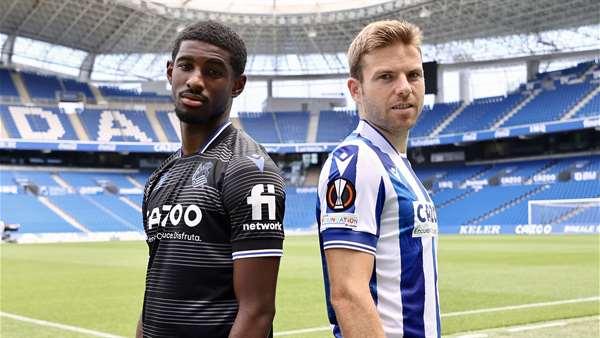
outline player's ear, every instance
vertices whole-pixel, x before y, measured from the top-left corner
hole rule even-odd
[[[350,93],[355,102],[360,103],[361,103],[361,82],[357,79],[353,77],[350,77],[347,81],[347,85]]]
[[[234,80],[234,85],[232,89],[231,96],[235,98],[236,97],[240,95],[245,87],[246,81],[247,83],[247,79],[246,75],[242,74]]]
[[[172,86],[172,78],[173,66],[173,62],[171,61],[167,61],[167,67],[166,72],[168,81]]]

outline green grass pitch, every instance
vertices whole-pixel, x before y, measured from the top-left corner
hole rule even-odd
[[[598,297],[600,293],[600,235],[579,236],[491,236],[485,237],[441,236],[439,243],[439,279],[443,334],[448,334],[552,320],[600,315],[599,300],[465,315],[451,315],[457,312],[592,297]],[[0,309],[4,312],[129,337],[133,335],[134,327],[140,312],[143,293],[147,250],[145,242],[108,242],[104,243],[88,243],[9,245],[1,245]],[[323,292],[321,266],[316,236],[288,236],[285,243],[285,253],[282,261],[278,285],[275,332],[327,326]],[[0,317],[0,336],[5,338],[24,337],[86,337],[86,335]],[[597,321],[579,325],[578,337],[588,333],[593,337],[598,335]],[[330,336],[326,330],[289,336],[311,338]]]

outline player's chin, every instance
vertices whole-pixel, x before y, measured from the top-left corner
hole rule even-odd
[[[192,124],[204,123],[209,119],[210,115],[207,111],[205,107],[193,108],[183,105],[184,106],[177,105],[175,112],[180,121]]]
[[[416,111],[408,110],[407,111],[395,112],[392,116],[392,121],[390,121],[393,126],[398,127],[405,128],[409,128],[413,126],[416,122],[417,118],[417,114]]]
[[[417,119],[410,117],[406,118],[403,118],[395,120],[392,125],[393,125],[394,129],[399,130],[406,130],[411,129],[415,124]]]

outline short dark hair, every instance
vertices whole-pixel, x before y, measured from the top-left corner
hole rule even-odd
[[[238,76],[244,73],[247,57],[247,50],[244,42],[238,34],[230,28],[220,23],[212,21],[201,21],[188,26],[179,32],[173,44],[172,55],[172,60],[174,62],[180,48],[181,42],[185,40],[194,40],[209,43],[226,50],[230,53],[230,62],[236,76]]]

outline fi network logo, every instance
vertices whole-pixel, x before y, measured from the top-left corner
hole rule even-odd
[[[251,193],[249,197],[247,197],[247,204],[252,205],[252,220],[262,220],[262,205],[266,204],[268,209],[268,220],[275,220],[275,215],[276,199],[274,195],[275,189],[273,184],[266,184],[266,192],[271,195],[262,195],[265,191],[265,184],[257,184],[252,188]]]

